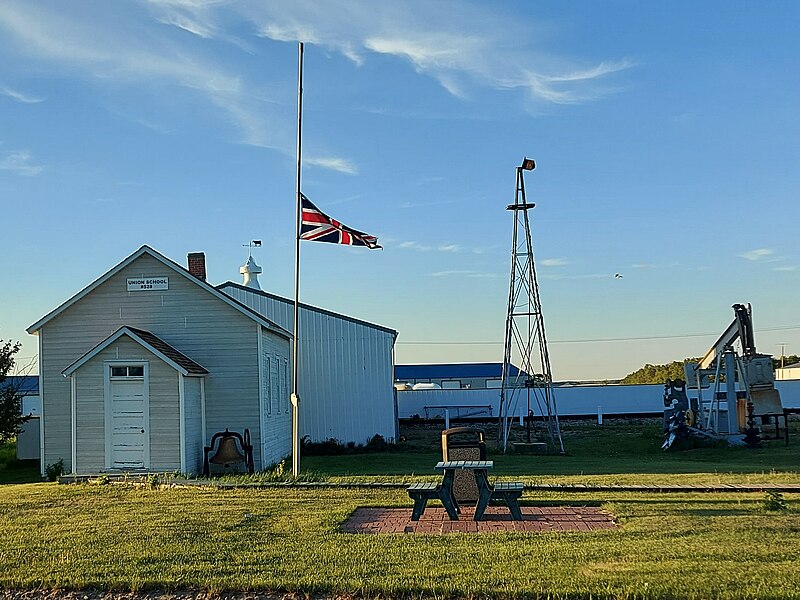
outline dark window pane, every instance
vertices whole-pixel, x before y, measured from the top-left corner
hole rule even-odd
[[[125,367],[112,367],[111,370],[111,376],[114,377],[122,377],[126,376],[127,372],[127,368]]]
[[[129,376],[138,377],[143,377],[144,373],[144,371],[143,366],[130,366],[132,367],[128,367],[128,374]]]

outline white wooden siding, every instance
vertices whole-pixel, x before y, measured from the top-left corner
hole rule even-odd
[[[105,362],[121,360],[136,362],[147,362],[149,366],[149,430],[150,470],[170,471],[180,467],[179,447],[177,443],[179,430],[178,408],[178,373],[154,355],[135,342],[124,336],[76,370],[76,447],[78,472],[98,472],[106,469],[104,373]]]
[[[263,445],[264,467],[277,462],[291,454],[291,413],[288,409],[290,366],[289,359],[290,345],[288,341],[273,335],[262,329],[263,375],[262,384],[264,388],[264,441]],[[267,365],[269,365],[269,376],[267,379]]]
[[[42,380],[46,443],[44,465],[63,459],[68,473],[71,469],[70,383],[60,372],[124,324],[152,332],[209,370],[205,388],[208,435],[226,428],[239,431],[248,426],[252,433],[257,469],[261,465],[258,389],[257,329],[251,319],[148,255],[143,255],[99,286],[89,294],[44,324],[41,329],[40,371]],[[165,276],[169,276],[169,291],[127,292],[127,277]],[[173,444],[178,448],[179,436],[176,428]]]
[[[202,414],[201,399],[201,377],[184,377],[185,437],[185,460],[187,473],[198,473],[202,470],[203,452]]]
[[[301,435],[307,435],[313,440],[337,439],[343,442],[365,443],[376,433],[393,440],[396,435],[393,387],[393,333],[385,329],[335,315],[300,306],[300,349],[299,390],[301,401],[300,423]],[[293,331],[293,302],[224,283],[220,290],[253,309],[288,331]]]

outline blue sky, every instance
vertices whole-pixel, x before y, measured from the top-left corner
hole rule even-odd
[[[794,62],[800,50],[800,5],[794,2],[438,2],[153,0],[145,2],[36,2],[7,0],[0,4],[0,200],[3,210],[0,306],[0,338],[22,340],[21,364],[37,354],[36,341],[24,329],[145,243],[184,265],[188,251],[206,252],[210,282],[237,281],[251,238],[265,241],[253,254],[263,268],[262,287],[289,297],[293,292],[297,41],[306,41],[303,191],[322,209],[346,224],[378,236],[384,251],[303,243],[301,300],[399,330],[396,362],[500,361],[508,291],[512,222],[505,206],[514,200],[514,171],[524,155],[537,159],[537,169],[526,177],[541,295],[555,379],[615,379],[643,365],[702,354],[733,318],[732,303],[752,302],[757,346],[766,353],[800,353],[800,319],[795,310],[800,272],[797,192],[800,187],[800,79]]]

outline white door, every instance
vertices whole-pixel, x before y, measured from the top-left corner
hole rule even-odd
[[[109,391],[110,467],[116,469],[142,469],[148,467],[148,418],[145,370],[140,366],[119,366],[115,365],[110,368]]]

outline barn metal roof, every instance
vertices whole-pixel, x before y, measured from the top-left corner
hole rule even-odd
[[[339,313],[300,302],[299,305],[301,308],[330,316],[385,332],[391,334],[396,338],[398,334],[396,330]],[[294,304],[294,300],[287,298],[268,292],[228,281],[216,286],[216,288],[224,293],[226,288],[232,288],[248,292],[285,303]]]
[[[411,364],[395,366],[395,380],[418,379],[449,379],[472,378],[500,378],[502,374],[502,363],[452,363],[430,364]],[[515,378],[520,370],[512,364],[509,370],[509,375]]]
[[[0,390],[1,390],[9,386],[16,388],[21,396],[34,396],[39,394],[39,379],[38,375],[26,375],[24,376],[7,376],[5,380],[0,383]]]

